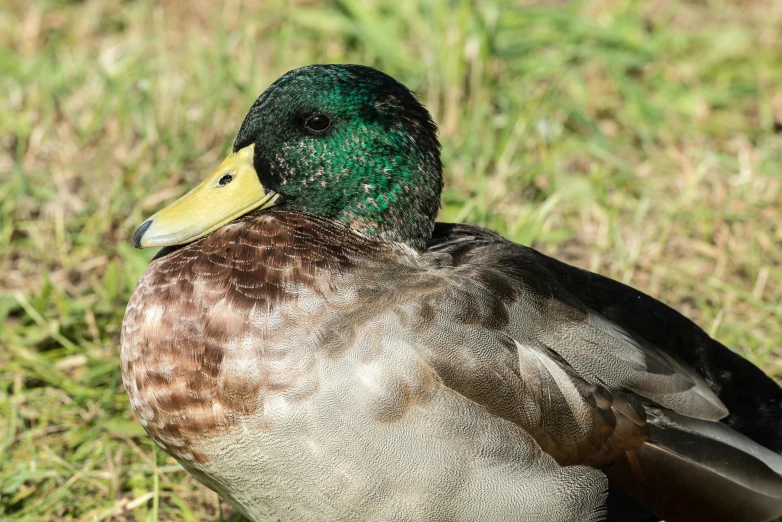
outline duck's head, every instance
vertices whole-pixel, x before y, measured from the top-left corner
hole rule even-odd
[[[210,176],[194,189],[144,222],[133,235],[136,247],[166,246],[186,244],[204,236],[253,210],[277,207],[310,213],[340,222],[365,234],[389,241],[402,242],[420,250],[431,235],[442,189],[442,173],[436,127],[427,111],[407,88],[386,74],[368,67],[353,65],[316,65],[290,71],[275,82],[254,102],[240,129],[231,153]]]

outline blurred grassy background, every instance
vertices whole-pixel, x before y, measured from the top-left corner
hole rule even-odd
[[[126,301],[153,252],[133,250],[129,236],[142,219],[195,183],[225,155],[250,103],[272,81],[288,69],[316,62],[352,62],[378,66],[417,91],[440,125],[447,179],[442,220],[480,223],[570,262],[632,284],[678,308],[714,335],[778,378],[782,370],[782,3],[774,0],[598,0],[586,2],[526,2],[438,0],[372,0],[229,2],[6,0],[0,7],[0,304],[0,519],[5,520],[234,520],[230,511],[151,444],[132,417],[119,377],[118,333]]]

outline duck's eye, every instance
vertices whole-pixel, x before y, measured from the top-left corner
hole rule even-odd
[[[218,182],[220,186],[224,186],[232,182],[233,178],[234,177],[230,174],[226,174],[220,178],[219,182]]]
[[[317,132],[321,132],[325,130],[330,126],[331,122],[330,118],[328,116],[321,114],[317,114],[312,116],[306,121],[305,126],[310,130]]]

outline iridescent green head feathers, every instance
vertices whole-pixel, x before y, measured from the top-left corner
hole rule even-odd
[[[389,76],[369,67],[353,65],[316,65],[290,71],[272,84],[253,104],[242,125],[234,144],[234,152],[254,144],[254,166],[263,186],[280,194],[283,206],[340,221],[350,227],[381,239],[406,243],[420,250],[433,231],[442,187],[442,171],[436,126],[428,113],[407,88]]]

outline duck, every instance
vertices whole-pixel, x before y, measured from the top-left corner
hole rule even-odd
[[[436,123],[411,90],[381,71],[361,65],[312,65],[287,72],[253,102],[227,158],[198,186],[145,221],[132,235],[136,248],[162,247],[143,273],[128,304],[121,329],[121,374],[134,414],[154,442],[251,521],[560,521],[636,520],[757,522],[782,515],[782,390],[776,382],[669,306],[620,282],[568,265],[477,225],[436,223],[444,181]]]

